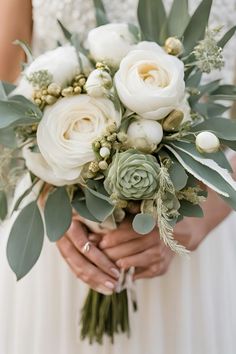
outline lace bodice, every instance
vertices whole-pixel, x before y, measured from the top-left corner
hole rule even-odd
[[[93,4],[93,0],[33,0],[33,15],[34,25],[33,46],[35,54],[39,54],[46,50],[55,48],[57,40],[64,40],[56,20],[57,19],[61,20],[63,24],[73,31],[77,31],[85,38],[88,30],[95,26],[95,13]],[[109,17],[112,22],[126,21],[134,23],[136,20],[136,12],[138,0],[103,0]],[[226,29],[234,25],[236,16],[236,0],[213,0],[213,8],[211,16],[211,24],[224,24]],[[226,66],[222,72],[216,75],[223,77],[228,83],[233,81],[236,56],[235,57],[236,36],[227,47],[225,52],[226,62]],[[191,12],[200,2],[200,0],[189,0]],[[166,6],[168,9],[173,0],[164,0]]]

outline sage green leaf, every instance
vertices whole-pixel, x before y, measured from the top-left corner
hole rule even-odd
[[[197,71],[193,74],[189,76],[186,82],[186,86],[189,87],[196,87],[198,88],[201,81],[202,76],[202,72],[199,70]]]
[[[89,211],[95,218],[101,222],[105,221],[109,215],[110,216],[113,212],[115,207],[110,198],[100,193],[89,188],[86,188],[85,191],[86,205]]]
[[[219,137],[220,139],[236,141],[236,122],[232,120],[218,117],[219,118],[213,117],[215,118],[210,118],[199,124],[198,124],[191,128],[191,131],[196,132],[209,131],[213,133]]]
[[[217,89],[213,91],[209,97],[210,100],[236,100],[236,86],[234,85],[222,85],[217,88]]]
[[[2,81],[0,81],[0,100],[7,100],[8,99],[4,86]]]
[[[174,155],[183,166],[189,173],[215,191],[219,194],[229,198],[228,192],[229,188],[233,190],[232,186],[226,181],[225,172],[224,175],[225,179],[221,174],[224,170],[219,168],[219,172],[203,164],[195,159],[191,156],[184,152],[180,150],[176,151],[172,146],[166,146]],[[227,178],[233,184],[235,183],[228,173]]]
[[[72,34],[62,23],[61,21],[57,19],[57,22],[60,27],[65,38],[69,41],[71,40]]]
[[[72,203],[73,208],[77,211],[80,216],[88,220],[99,223],[100,221],[93,216],[89,211],[86,205],[86,204],[85,200],[74,199]]]
[[[12,213],[17,210],[20,206],[20,205],[25,198],[29,195],[35,185],[39,180],[38,177],[31,185],[31,186],[24,191],[16,201],[13,208]]]
[[[226,146],[235,151],[236,151],[236,139],[235,141],[231,141],[220,139],[221,143],[225,146]]]
[[[181,164],[176,160],[174,159],[173,163],[171,166],[168,171],[170,175],[171,180],[176,190],[178,191],[182,189],[186,186],[188,178],[188,176],[185,171],[185,170]]]
[[[9,128],[1,129],[0,130],[0,144],[6,147],[11,149],[15,149],[18,145],[15,131],[13,127],[7,127]]]
[[[179,210],[178,210],[180,214],[181,215],[185,217],[195,217],[200,218],[204,216],[203,210],[202,209],[199,205],[195,205],[185,200],[183,200],[179,202],[181,205]]]
[[[151,214],[144,214],[140,213],[142,214],[138,214],[134,217],[132,225],[135,232],[142,235],[148,234],[154,229],[156,225],[156,221],[155,220]]]
[[[2,89],[4,92],[3,96],[4,94],[4,96],[8,96],[17,86],[11,83],[9,83],[4,81],[0,81],[0,86],[1,84]],[[0,95],[0,100],[2,100],[1,93]]]
[[[16,40],[12,43],[21,47],[25,54],[27,59],[27,63],[32,63],[34,59],[31,48],[28,43],[22,40]]]
[[[167,37],[167,18],[164,6],[162,0],[139,0],[138,11],[138,17],[139,23],[144,40],[149,40],[154,41],[162,45]]]
[[[44,215],[46,228],[46,232],[48,237],[51,242],[55,242],[59,240],[65,233],[71,225],[72,217],[72,209],[69,197],[65,187],[61,187],[56,189],[51,193],[49,195],[47,199],[44,211]]]
[[[208,102],[207,104],[206,102],[207,108],[207,115],[209,118],[213,118],[221,116],[224,113],[231,108],[229,106],[225,106],[221,104],[216,103],[212,103]]]
[[[230,40],[234,35],[236,31],[236,26],[233,27],[223,36],[221,40],[219,40],[218,45],[220,48],[224,48],[225,46]]]
[[[2,220],[3,221],[6,217],[8,213],[8,206],[6,193],[2,190],[1,192],[0,190],[0,220]]]
[[[200,40],[204,38],[207,25],[208,25],[209,17],[212,5],[212,0],[203,0],[200,4],[191,18],[187,27],[184,33],[184,42],[185,55],[189,54]]]
[[[138,43],[141,39],[140,29],[135,25],[131,23],[129,23],[128,26],[130,32],[136,40],[137,42]]]
[[[37,261],[40,255],[42,249],[44,236],[44,228],[42,219],[36,200],[28,205],[21,211],[12,227],[9,237],[7,245],[7,256],[9,264],[14,273],[16,274],[17,280],[19,280],[22,278],[30,271]]]
[[[174,0],[173,3],[169,16],[168,21],[168,25],[169,35],[171,36],[175,36],[180,38],[183,34],[189,22],[190,18],[188,10],[188,0]]]
[[[96,19],[97,27],[104,25],[109,23],[106,13],[106,11],[102,0],[93,0],[94,5],[96,13]]]

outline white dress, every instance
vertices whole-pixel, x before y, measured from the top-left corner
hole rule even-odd
[[[207,238],[198,250],[193,253],[190,260],[175,257],[168,273],[164,276],[150,280],[141,281],[137,283],[139,311],[131,317],[132,336],[130,340],[123,335],[117,337],[114,347],[107,340],[103,346],[90,345],[86,342],[80,342],[78,334],[78,315],[88,288],[75,278],[60,255],[55,245],[45,241],[43,252],[38,263],[27,277],[18,283],[8,266],[6,261],[5,248],[9,225],[2,228],[0,239],[0,354],[117,354],[122,352],[129,354],[236,354],[236,298],[236,238],[234,233],[236,228],[236,213],[232,214],[216,229]],[[55,19],[60,18],[64,24],[73,30],[78,30],[85,34],[88,29],[94,25],[94,13],[91,0],[33,0],[34,30],[34,51],[38,53],[53,47],[60,36]],[[116,21],[127,20],[134,22],[137,0],[106,0],[105,4],[111,19]],[[227,23],[227,27],[234,24],[236,9],[236,0],[214,0],[212,22]],[[235,56],[235,41],[227,48],[226,55],[228,64],[222,75],[227,82],[232,81]],[[200,2],[190,1],[193,8]],[[168,5],[171,1],[164,1]]]

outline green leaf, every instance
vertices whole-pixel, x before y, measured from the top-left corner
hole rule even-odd
[[[1,129],[0,132],[0,144],[6,147],[11,149],[15,149],[18,145],[16,136],[14,128],[10,127],[9,128]]]
[[[80,216],[88,220],[99,223],[100,221],[93,216],[89,211],[86,205],[86,202],[84,198],[84,200],[80,200],[75,198],[72,203],[73,208],[77,211]]]
[[[4,191],[0,191],[0,220],[2,220],[3,221],[6,217],[8,213],[8,206],[6,193]]]
[[[171,36],[175,36],[180,38],[183,34],[189,22],[190,18],[188,10],[188,0],[174,0],[173,3],[168,20],[168,24],[169,34]]]
[[[187,81],[186,82],[186,86],[189,87],[196,87],[198,88],[201,81],[202,76],[202,72],[198,70],[198,71],[195,72],[195,73],[188,77]]]
[[[210,100],[236,100],[236,86],[234,85],[222,85],[217,88],[217,89],[213,91],[209,97]]]
[[[69,41],[71,40],[72,34],[62,23],[61,21],[57,19],[57,22],[60,27],[65,38]]]
[[[104,5],[102,0],[93,0],[94,5],[96,13],[96,17],[97,27],[104,25],[109,23],[106,13]]]
[[[221,143],[226,146],[235,151],[236,151],[236,139],[235,141],[231,141],[220,139]]]
[[[2,81],[0,81],[0,100],[7,100],[8,99],[4,86]]]
[[[199,205],[195,205],[185,200],[183,200],[179,202],[181,205],[179,210],[178,211],[180,214],[181,215],[185,217],[195,217],[200,218],[204,216],[203,210],[202,209]]]
[[[86,187],[85,191],[86,205],[90,213],[97,219],[101,222],[105,221],[113,212],[115,207],[110,198],[92,189]]]
[[[37,261],[40,255],[42,249],[44,236],[44,228],[42,219],[36,200],[28,205],[21,211],[12,227],[9,237],[7,247],[7,256],[9,264],[11,268],[15,273],[18,281],[22,278],[30,271]]]
[[[213,118],[221,116],[224,113],[231,108],[229,106],[225,106],[221,104],[213,103],[206,103],[207,107],[207,115],[209,118]]]
[[[212,0],[203,0],[200,4],[191,18],[187,27],[184,33],[184,41],[185,55],[187,55],[191,52],[198,42],[199,41],[204,38],[205,34],[205,31],[208,24],[210,12],[212,5]]]
[[[22,40],[16,40],[12,43],[19,46],[20,46],[24,52],[27,58],[27,63],[32,63],[34,59],[31,48],[28,43]]]
[[[230,140],[235,141],[236,139],[236,122],[232,120],[225,118],[218,118],[214,117],[216,118],[210,118],[199,124],[198,124],[191,128],[191,131],[196,132],[208,131],[212,132],[220,138],[226,140]]]
[[[176,190],[178,191],[182,189],[186,186],[188,178],[188,176],[185,171],[185,170],[181,164],[175,159],[174,159],[172,164],[168,171],[170,175],[171,180]]]
[[[218,45],[219,47],[224,48],[225,46],[233,36],[235,34],[236,30],[236,26],[233,27],[223,36],[221,40],[219,40]]]
[[[139,0],[138,11],[138,18],[140,26],[144,39],[154,41],[162,45],[167,37],[167,18],[164,6],[162,0]]]
[[[138,214],[134,217],[132,225],[135,232],[139,234],[144,235],[149,233],[153,230],[156,225],[156,221],[155,220],[151,214]]]
[[[129,23],[128,26],[130,32],[136,40],[137,42],[138,43],[141,39],[140,29],[135,25],[131,23]]]
[[[7,95],[8,96],[17,86],[11,83],[6,82],[2,81],[0,81],[3,89],[5,93],[5,95]],[[0,95],[0,99],[2,99],[1,97]]]
[[[13,208],[12,213],[17,210],[18,210],[19,207],[21,203],[29,194],[32,190],[32,189],[36,183],[34,183],[39,181],[37,179],[31,186],[24,191],[16,201],[16,202]]]
[[[45,222],[47,235],[51,242],[55,242],[59,240],[65,233],[71,225],[72,217],[72,209],[69,197],[65,187],[61,187],[56,189],[51,193],[49,195],[47,199],[44,211]]]

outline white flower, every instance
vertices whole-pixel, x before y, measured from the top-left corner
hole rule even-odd
[[[107,94],[111,88],[112,86],[112,79],[110,75],[107,71],[98,69],[92,71],[89,76],[86,82],[85,87],[86,90],[89,95],[95,97],[101,97]]]
[[[78,182],[78,179],[69,181],[62,178],[62,179],[57,177],[50,166],[47,163],[41,154],[42,153],[32,152],[30,149],[30,144],[29,146],[25,146],[23,149],[23,156],[25,160],[26,166],[28,169],[30,171],[36,176],[45,182],[55,186],[62,186],[75,183]]]
[[[115,76],[115,82],[118,94],[123,104],[132,111],[147,119],[159,120],[165,117],[178,106],[183,99],[185,94],[184,67],[183,63],[177,58],[167,54],[157,44],[153,43],[141,42],[134,50],[130,51],[128,55],[121,61],[120,68]]]
[[[90,52],[94,60],[98,62],[100,61],[105,63],[115,68],[119,66],[120,62],[131,49],[133,44],[135,44],[136,40],[130,31],[128,25],[123,23],[114,23],[110,24],[104,25],[91,30],[88,35],[87,44]]]
[[[60,99],[57,103],[52,106],[45,109],[44,115],[38,127],[37,134],[37,142],[41,153],[48,164],[52,169],[57,178],[66,180],[69,182],[79,177],[83,167],[88,163],[95,159],[92,143],[105,132],[107,127],[115,122],[118,128],[120,126],[121,118],[120,113],[116,111],[114,105],[110,100],[103,98],[93,98],[87,95],[81,95],[72,97]]]
[[[32,94],[34,90],[33,84],[28,81],[32,74],[42,71],[48,71],[49,75],[51,75],[53,82],[61,86],[62,88],[70,84],[72,80],[75,76],[83,71],[85,75],[89,74],[91,70],[91,66],[89,62],[86,57],[82,54],[80,54],[83,68],[80,67],[79,61],[76,52],[75,48],[72,46],[63,46],[55,49],[51,51],[49,51],[35,59],[26,69],[23,74],[23,76],[18,86],[12,93],[12,95],[22,95],[29,99],[32,99]]]
[[[129,144],[132,147],[145,152],[151,151],[151,152],[155,150],[158,144],[162,141],[163,135],[163,130],[161,124],[157,122],[152,120],[142,119],[137,119],[137,120],[131,123],[128,128],[127,133]]]
[[[176,110],[181,111],[183,112],[184,116],[183,121],[182,119],[182,124],[192,120],[191,115],[191,108],[188,102],[188,95],[186,95],[182,102],[175,108]]]
[[[220,142],[217,136],[214,134],[210,132],[206,131],[199,133],[196,138],[196,146],[200,153],[214,153],[218,151],[220,147]]]

